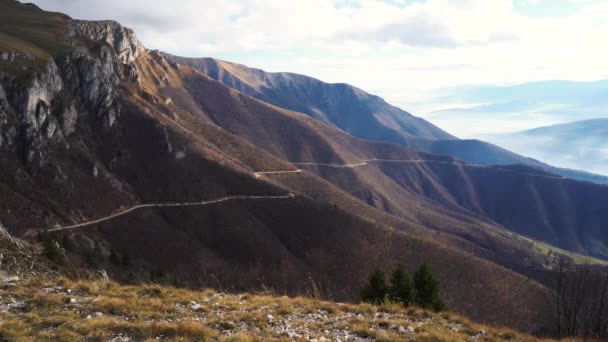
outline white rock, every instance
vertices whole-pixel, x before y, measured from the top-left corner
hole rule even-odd
[[[20,278],[17,276],[14,276],[10,277],[4,278],[3,282],[4,284],[13,283],[19,281]]]
[[[409,326],[407,328],[407,332],[412,333],[416,332],[415,331],[415,329],[413,327]]]
[[[17,301],[13,298],[11,298],[11,303],[7,304],[6,308],[9,310],[14,309],[20,309],[25,307],[26,306],[25,302],[21,301]]]
[[[486,336],[484,335],[486,335],[486,331],[482,329],[483,330],[480,330],[478,334],[473,337],[476,339]]]
[[[194,311],[197,311],[201,310],[202,306],[199,304],[193,301],[192,300],[190,307],[190,309]]]

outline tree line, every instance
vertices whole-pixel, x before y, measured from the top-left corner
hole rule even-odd
[[[387,302],[399,303],[406,307],[415,304],[423,308],[438,311],[444,311],[446,307],[439,294],[439,283],[435,278],[427,264],[423,263],[416,271],[412,277],[407,273],[401,265],[397,266],[391,275],[389,286],[386,282],[384,273],[380,268],[376,268],[370,276],[367,284],[361,292],[361,299],[365,302],[376,304]]]
[[[574,336],[584,337],[585,339],[593,339],[608,340],[608,273],[605,269],[593,268],[589,266],[582,266],[574,265],[568,261],[561,259],[558,262],[555,284],[555,318],[557,334],[559,338]]]

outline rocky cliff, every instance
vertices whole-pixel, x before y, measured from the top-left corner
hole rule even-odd
[[[143,44],[141,44],[133,30],[125,27],[114,21],[93,21],[71,20],[68,24],[67,28],[69,37],[73,40],[85,37],[98,42],[104,42],[111,46],[117,55],[120,62],[124,64],[131,63],[145,51]]]
[[[532,331],[540,329],[550,318],[543,312],[549,289],[515,271],[522,268],[532,273],[546,258],[513,240],[500,227],[437,201],[449,196],[437,183],[441,172],[449,180],[462,165],[446,157],[431,156],[393,144],[384,144],[356,139],[318,120],[259,101],[229,88],[188,67],[173,64],[157,52],[145,52],[131,31],[111,22],[79,22],[44,11],[34,11],[12,0],[0,0],[0,29],[35,59],[14,58],[0,61],[2,96],[2,148],[0,155],[0,219],[14,236],[25,237],[56,227],[49,234],[66,252],[67,264],[90,269],[104,268],[114,280],[228,287],[237,291],[272,287],[293,295],[303,294],[311,283],[320,284],[325,292],[340,300],[356,300],[361,286],[375,266],[402,264],[410,270],[426,261],[439,276],[447,305],[486,322],[504,324]],[[350,163],[373,158],[413,160],[411,177],[388,177],[384,165],[369,165],[340,175],[326,169],[299,171],[290,161]],[[13,23],[11,27],[2,26],[16,10],[33,17],[32,24]],[[57,41],[48,41],[49,36],[34,23],[54,22]],[[31,28],[37,35],[23,35],[13,27]],[[344,102],[361,95],[357,92],[345,92]],[[399,180],[411,181],[411,191],[398,185]],[[238,196],[236,200],[217,202],[223,198]],[[364,202],[366,195],[379,199]],[[437,165],[437,175],[429,171]]]
[[[47,164],[48,160],[46,151],[49,144],[69,144],[64,139],[76,131],[79,124],[92,124],[92,129],[102,128],[109,129],[113,126],[122,111],[117,99],[121,97],[120,80],[124,78],[138,80],[137,70],[130,64],[140,56],[145,50],[132,30],[112,21],[91,22],[76,20],[68,20],[65,29],[72,46],[46,59],[36,61],[41,67],[24,77],[18,73],[4,70],[0,71],[0,148],[18,151],[31,173]],[[5,63],[18,63],[19,60],[8,58]]]

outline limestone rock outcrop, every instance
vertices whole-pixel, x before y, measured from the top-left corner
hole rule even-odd
[[[132,62],[146,51],[132,30],[112,21],[89,21],[71,20],[67,22],[66,32],[71,48],[44,61],[39,61],[40,67],[29,73],[30,77],[25,78],[8,71],[0,71],[0,148],[10,148],[20,153],[24,163],[32,174],[48,163],[47,149],[49,144],[60,143],[67,145],[66,138],[77,132],[80,122],[84,120],[86,124],[107,130],[114,126],[120,115],[121,109],[119,99],[121,95],[120,84],[122,79],[132,82],[139,82],[138,71]],[[11,55],[1,57],[10,60],[15,58]]]
[[[114,21],[89,21],[73,20],[68,23],[68,36],[75,39],[79,36],[83,36],[95,41],[103,41],[112,46],[120,61],[124,64],[129,64],[142,54],[145,50],[144,46],[138,39],[133,30],[125,27]]]

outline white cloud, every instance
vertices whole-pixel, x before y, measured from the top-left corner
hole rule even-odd
[[[235,61],[275,71],[290,71],[304,73],[329,81],[351,83],[384,96],[390,101],[409,109],[436,96],[438,88],[464,84],[509,84],[548,79],[590,80],[608,77],[608,45],[603,43],[608,35],[608,9],[605,3],[589,3],[584,0],[568,0],[576,2],[585,1],[580,10],[562,18],[530,18],[515,12],[511,0],[434,0],[402,6],[391,5],[380,0],[175,0],[171,1],[151,0],[33,0],[42,8],[66,12],[75,17],[87,19],[114,19],[134,28],[146,46],[184,55],[235,57]],[[526,0],[535,6],[552,6],[550,1]],[[419,115],[431,107],[420,105],[412,110]]]
[[[108,0],[101,2],[74,0],[35,0],[37,4],[46,9],[63,11],[76,17],[88,19],[115,19],[135,28],[148,46],[156,48],[197,51],[200,44],[206,47],[213,46],[216,50],[237,49],[247,50],[292,48],[302,45],[312,46],[347,43],[353,41],[378,39],[382,41],[400,40],[404,45],[447,46],[454,47],[459,45],[489,43],[501,37],[516,37],[504,26],[513,22],[510,16],[510,0],[431,0],[424,4],[416,3],[402,8],[377,0],[353,0],[349,3],[337,0],[296,0],[292,1],[272,0],[209,0],[205,1],[185,0],[164,1],[122,0]]]

